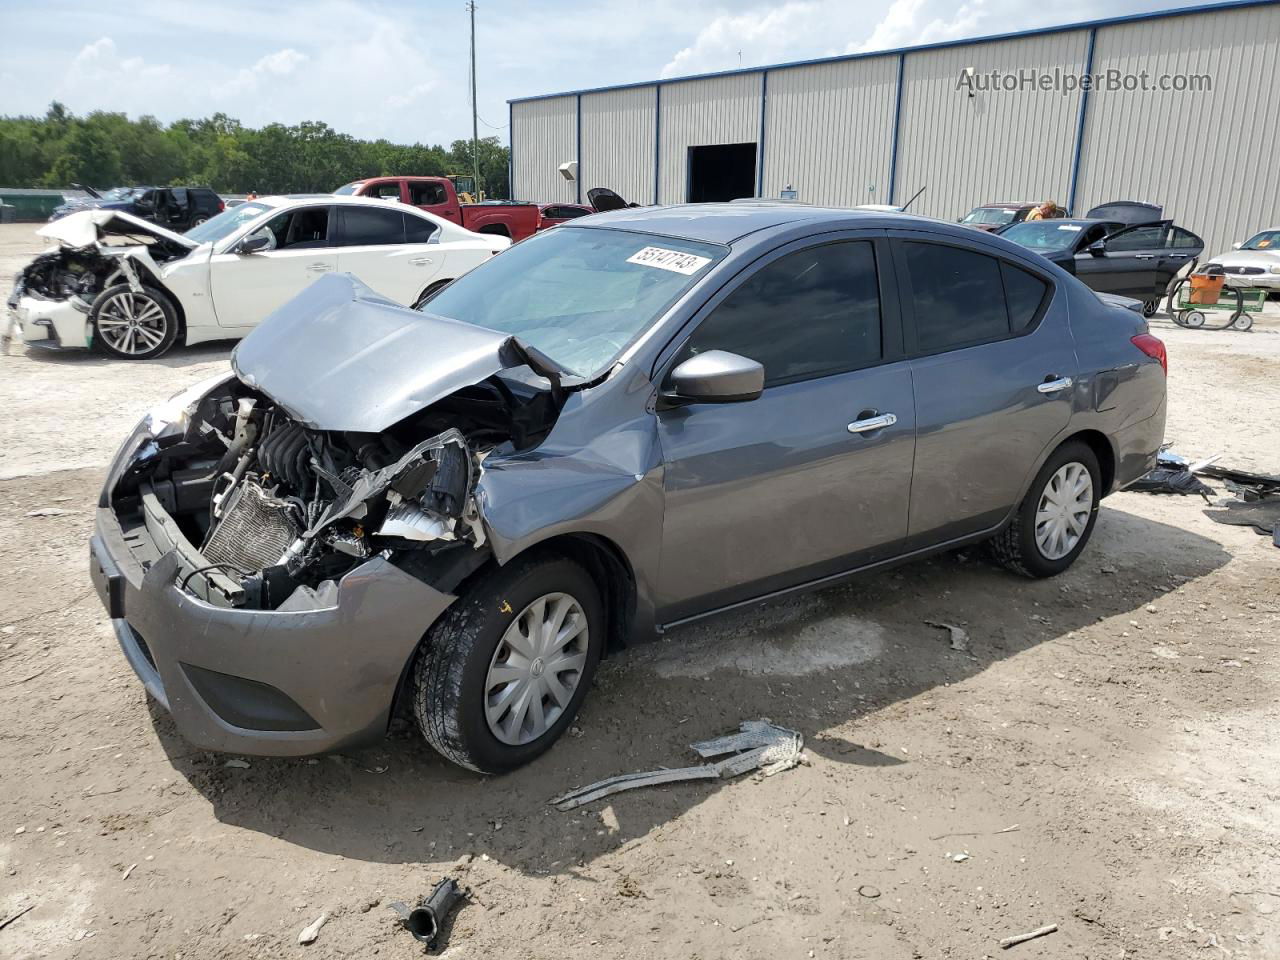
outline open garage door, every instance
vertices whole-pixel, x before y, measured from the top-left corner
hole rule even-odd
[[[688,202],[721,202],[755,196],[757,143],[745,143],[689,147]]]

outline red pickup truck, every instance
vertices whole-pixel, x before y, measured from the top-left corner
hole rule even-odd
[[[372,178],[351,182],[335,190],[334,194],[375,197],[407,203],[478,233],[507,236],[515,243],[533,234],[541,228],[541,215],[538,205],[530,203],[491,201],[464,204],[459,201],[455,184],[450,178],[431,176],[394,176]]]

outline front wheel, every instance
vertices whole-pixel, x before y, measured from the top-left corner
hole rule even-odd
[[[178,333],[177,312],[172,300],[160,290],[146,286],[136,292],[129,283],[119,283],[105,289],[96,299],[90,311],[89,320],[95,332],[94,344],[113,357],[132,360],[152,359],[168,351],[175,341]]]
[[[516,561],[485,576],[467,591],[429,632],[415,666],[414,712],[420,730],[430,745],[451,762],[482,773],[502,773],[524,765],[548,749],[572,722],[590,685],[604,645],[605,621],[603,607],[594,581],[582,567],[562,556],[546,554]]]
[[[1155,316],[1159,308],[1159,300],[1157,299],[1143,301],[1142,312],[1143,317],[1149,319]]]
[[[1072,565],[1088,542],[1095,524],[1101,495],[1101,475],[1096,455],[1089,446],[1079,441],[1070,441],[1057,449],[1040,470],[1009,525],[992,539],[991,545],[996,558],[1009,569],[1028,577],[1041,578],[1057,575]]]

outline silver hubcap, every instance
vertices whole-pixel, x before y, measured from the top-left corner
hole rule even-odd
[[[166,334],[168,321],[159,304],[148,295],[123,292],[114,295],[99,309],[97,321],[97,333],[110,347],[121,353],[134,355],[148,352],[161,344]]]
[[[485,710],[489,728],[497,739],[506,744],[520,746],[536,740],[557,722],[569,705],[581,680],[587,659],[588,631],[586,615],[578,601],[568,594],[552,593],[539,598],[524,609],[509,625],[495,651],[485,682]]]
[[[1093,504],[1092,478],[1087,468],[1082,463],[1072,462],[1061,467],[1052,475],[1042,493],[1037,510],[1035,524],[1035,539],[1040,552],[1047,560],[1058,560],[1068,555],[1077,546],[1088,524]]]

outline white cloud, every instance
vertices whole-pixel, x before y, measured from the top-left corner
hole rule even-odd
[[[309,59],[307,55],[291,48],[285,48],[262,57],[251,67],[239,70],[235,76],[218,92],[222,95],[239,95],[255,90],[264,78],[268,81],[294,73],[297,68]]]
[[[986,0],[972,0],[959,6],[939,0],[893,0],[888,10],[867,39],[860,43],[850,43],[845,52],[873,51],[938,42],[977,35],[982,32],[981,26],[988,18]]]
[[[812,37],[824,18],[826,3],[792,1],[766,11],[754,10],[738,14],[723,14],[716,17],[699,32],[691,45],[677,52],[661,71],[662,78],[756,65],[786,58],[807,37]]]

